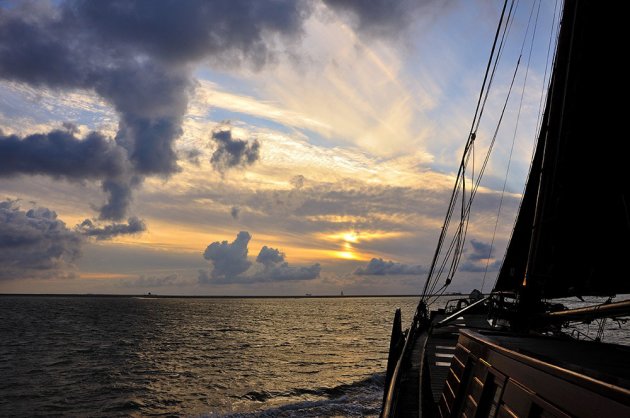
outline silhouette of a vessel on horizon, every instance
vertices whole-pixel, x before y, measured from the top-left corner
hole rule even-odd
[[[617,33],[627,26],[624,14],[599,1],[565,0],[556,44],[554,61],[530,172],[513,232],[492,293],[486,297],[479,293],[457,300],[442,309],[432,309],[433,296],[422,296],[409,329],[403,333],[399,309],[395,315],[381,417],[630,417],[630,347],[601,342],[599,337],[589,341],[581,333],[566,334],[566,324],[599,321],[602,332],[605,319],[630,316],[630,300],[613,301],[612,297],[630,293],[628,265],[630,258],[630,176],[627,171],[628,147],[626,118],[617,117],[619,101],[614,99],[627,79],[621,55],[627,48],[627,36]],[[470,184],[466,170],[476,138],[476,129],[513,14],[513,3],[505,0],[474,119],[466,144],[442,231],[422,295],[442,294],[454,278],[463,248],[471,204],[479,182]],[[568,310],[555,299],[585,296],[609,297],[606,303]]]

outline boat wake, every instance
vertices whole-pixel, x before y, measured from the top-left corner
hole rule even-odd
[[[213,415],[232,418],[275,417],[310,417],[333,416],[379,416],[383,391],[384,377],[383,373],[377,373],[361,380],[350,384],[344,384],[333,387],[307,388],[297,388],[284,392],[262,391],[251,391],[241,397],[248,400],[274,404],[274,406],[246,413],[238,413],[222,415]],[[279,398],[286,398],[290,403],[278,405]]]

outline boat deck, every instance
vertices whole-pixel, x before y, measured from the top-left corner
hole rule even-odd
[[[425,332],[420,334],[414,342],[402,376],[401,376],[399,397],[396,407],[396,416],[415,418],[422,416],[420,403],[421,375],[420,371],[423,366],[423,360],[427,361],[425,370],[429,372],[429,378],[424,382],[430,382],[431,388],[430,392],[433,402],[437,405],[443,390],[457,343],[460,329],[464,328],[485,329],[489,328],[485,315],[473,314],[465,314],[449,324],[432,330],[430,336]],[[434,323],[444,319],[446,315],[436,315]],[[425,403],[424,408],[428,408]]]
[[[505,417],[541,416],[568,417],[575,416],[596,418],[630,416],[630,367],[627,360],[630,355],[630,347],[558,338],[486,331],[462,330],[444,390],[439,405],[440,416],[480,416],[495,415]]]
[[[482,329],[488,329],[489,325],[486,321],[486,315],[471,314],[458,317],[454,322],[444,327],[433,329],[431,336],[428,341],[426,347],[426,352],[431,385],[431,390],[435,403],[439,402],[455,351],[459,335],[459,330],[463,328]],[[445,315],[437,315],[434,320],[436,323],[443,319]]]
[[[524,354],[546,363],[608,383],[624,388],[630,388],[630,347],[589,341],[579,341],[545,337],[522,337],[497,333],[486,332],[482,334],[488,341],[516,352]]]

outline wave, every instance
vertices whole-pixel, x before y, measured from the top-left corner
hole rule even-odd
[[[306,388],[296,388],[289,391],[251,391],[238,398],[264,403],[276,398],[298,398],[307,396],[324,398],[316,400],[303,400],[246,413],[238,413],[222,415],[210,415],[231,418],[280,417],[310,417],[333,416],[378,416],[380,410],[384,380],[384,373],[377,373],[350,384],[343,384],[332,387]]]

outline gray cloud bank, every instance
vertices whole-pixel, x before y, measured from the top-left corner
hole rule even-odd
[[[310,280],[319,277],[321,266],[317,263],[310,266],[293,267],[285,261],[285,255],[280,250],[265,246],[262,247],[256,259],[257,266],[247,259],[248,253],[248,246],[251,236],[247,231],[240,231],[233,242],[229,243],[226,241],[210,243],[202,256],[212,264],[212,271],[199,270],[198,283],[206,284],[252,283],[297,280]]]
[[[0,201],[0,279],[73,277],[75,268],[74,263],[81,255],[82,246],[91,238],[98,240],[112,239],[117,236],[141,233],[146,229],[144,222],[136,217],[129,218],[128,223],[116,223],[104,225],[87,220],[73,228],[68,228],[64,222],[57,218],[56,212],[44,207],[33,207],[29,209],[22,209],[19,200],[8,200]]]
[[[75,231],[67,228],[64,222],[58,219],[56,213],[46,208],[32,208],[28,210],[22,210],[17,201],[13,200],[0,201],[0,279],[66,277],[73,276],[69,273],[74,267],[73,263],[81,255],[82,236]]]
[[[426,268],[420,265],[411,265],[390,261],[386,261],[381,258],[372,258],[366,266],[356,269],[354,273],[356,275],[373,275],[377,276],[392,275],[420,275],[427,272]]]
[[[120,219],[124,214],[131,199],[131,187],[139,182],[139,178],[132,173],[126,150],[97,132],[92,132],[84,138],[77,138],[73,127],[66,125],[66,130],[55,130],[45,134],[37,134],[21,137],[14,135],[3,135],[0,131],[0,177],[7,177],[19,175],[46,175],[71,181],[101,180],[103,190],[109,194],[108,200],[100,209],[101,217],[105,219]]]

